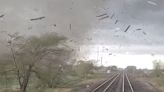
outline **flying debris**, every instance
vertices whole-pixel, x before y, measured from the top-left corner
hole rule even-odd
[[[106,52],[107,51],[110,49],[106,48]]]
[[[112,14],[111,19],[114,19],[112,18],[116,15],[114,14]]]
[[[152,5],[157,6],[157,3],[154,2],[149,0],[148,2],[147,0],[147,3]]]
[[[97,16],[96,17],[108,16],[107,15],[106,13],[105,13]]]
[[[109,53],[109,55],[112,55],[112,53]]]
[[[147,35],[147,33],[143,31],[142,33],[145,35]]]
[[[131,26],[132,25],[129,25],[124,32],[127,32]]]
[[[118,20],[116,20],[115,23],[116,25],[118,22]]]
[[[4,14],[2,14],[1,16],[0,14],[0,18],[4,17]]]
[[[72,29],[72,25],[70,23],[69,28],[71,32]]]
[[[56,24],[52,25],[55,27],[56,27]]]
[[[98,20],[102,20],[110,17],[107,15],[109,14],[106,13],[96,16],[97,17],[101,18]]]
[[[141,28],[137,28],[139,29],[135,29],[139,31],[139,30],[143,30]]]
[[[44,19],[46,17],[42,16],[44,17],[40,17],[31,19],[31,21],[40,20]]]
[[[109,16],[106,16],[101,18],[98,20],[102,20],[108,18],[109,18]]]
[[[153,53],[151,53],[151,56],[155,56],[155,54]]]

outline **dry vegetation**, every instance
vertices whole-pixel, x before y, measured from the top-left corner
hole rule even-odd
[[[71,90],[74,88],[78,87],[78,85],[82,85],[81,82],[96,77],[96,76],[93,71],[97,70],[96,69],[93,63],[93,61],[84,61],[82,60],[78,61],[72,60],[72,56],[74,58],[72,54],[73,53],[77,53],[71,47],[67,45],[68,41],[65,37],[57,35],[56,33],[52,33],[50,34],[46,34],[39,36],[33,36],[28,38],[24,38],[20,36],[17,34],[10,35],[10,40],[5,42],[8,43],[8,47],[10,50],[10,52],[1,56],[0,61],[0,88],[1,92],[66,92]],[[102,76],[97,76],[97,77],[101,77]]]

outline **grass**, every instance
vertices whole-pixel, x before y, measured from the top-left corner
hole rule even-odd
[[[43,87],[45,86],[38,88],[40,89],[36,89],[36,87],[38,84],[42,84],[43,83],[39,82],[39,80],[32,75],[31,80],[30,78],[29,84],[27,90],[27,92],[77,92],[82,89],[82,90],[86,88],[86,85],[95,83],[100,81],[106,78],[107,75],[105,74],[90,74],[88,77],[83,79],[77,76],[65,76],[63,79],[63,81],[61,85],[58,86],[60,87],[55,88],[51,88]],[[11,90],[8,92],[16,92],[14,91],[10,91],[13,90],[18,90],[19,86],[18,84],[15,76],[8,76],[9,80],[8,79],[8,84],[7,86],[9,87],[5,87],[5,79],[3,78],[0,79],[0,92],[5,92],[1,90]],[[77,91],[74,91],[75,90]]]
[[[152,73],[147,77],[142,78],[146,80],[156,88],[158,89],[162,92],[164,92],[164,74],[160,74],[162,75],[158,77],[156,76],[154,76],[156,75]]]
[[[162,76],[160,77],[155,77],[151,78],[152,84],[154,85],[163,92],[164,92],[164,77]]]

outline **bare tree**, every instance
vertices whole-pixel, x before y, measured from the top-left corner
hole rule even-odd
[[[153,61],[154,73],[156,77],[160,77],[161,75],[161,61],[159,60],[155,60]]]
[[[8,41],[12,57],[13,61],[13,65],[15,66],[16,73],[20,88],[20,91],[22,92],[26,92],[27,87],[29,82],[30,76],[35,65],[38,63],[46,56],[53,53],[54,54],[58,54],[60,51],[59,47],[58,49],[59,44],[60,44],[66,40],[66,38],[64,37],[59,36],[53,33],[54,34],[50,33],[52,34],[48,34],[42,35],[38,37],[34,36],[27,39],[25,39],[21,40],[17,38],[21,38],[16,34],[12,35],[8,35],[10,36],[10,40]]]

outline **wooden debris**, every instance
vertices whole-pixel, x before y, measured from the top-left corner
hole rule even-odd
[[[42,16],[44,17],[40,17],[31,19],[31,21],[40,20],[44,19],[46,17]]]
[[[127,32],[131,26],[132,25],[129,25],[124,32]]]
[[[116,25],[118,22],[118,20],[116,20],[115,23]]]
[[[102,20],[108,18],[109,18],[109,16],[106,16],[101,18],[98,20]]]
[[[106,12],[105,14],[102,14],[95,17],[98,17],[107,16]]]

